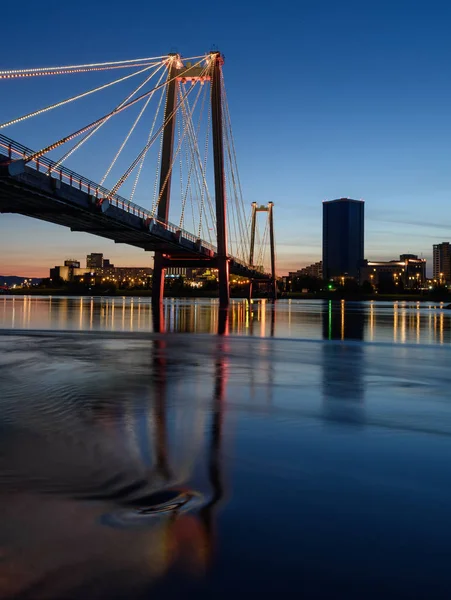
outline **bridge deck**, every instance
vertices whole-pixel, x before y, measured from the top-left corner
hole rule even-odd
[[[13,153],[23,156],[25,151],[33,152],[0,135],[0,213],[17,213],[68,227],[73,231],[82,231],[110,239],[117,243],[129,244],[147,251],[159,251],[164,253],[179,266],[215,266],[217,253],[213,246],[168,222],[157,221],[150,212],[118,196],[108,199],[104,198],[106,190],[75,173],[59,167],[49,176],[49,170],[55,163],[46,159],[39,164],[25,165],[20,159],[11,161]],[[230,269],[232,273],[255,279],[270,279],[268,274],[255,270],[234,257],[230,256]]]

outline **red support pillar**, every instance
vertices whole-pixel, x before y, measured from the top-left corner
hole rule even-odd
[[[273,210],[274,202],[268,202],[269,220],[270,245],[271,259],[271,293],[273,300],[277,300],[277,286],[275,264],[275,246],[274,233]]]
[[[217,252],[219,287],[219,300],[220,308],[224,309],[228,308],[230,296],[229,283],[229,262],[227,252],[226,202],[223,137],[222,101],[221,86],[221,67],[224,62],[220,52],[212,52],[211,55],[214,62],[211,86],[212,128],[215,186],[215,197],[217,228]]]
[[[250,252],[249,259],[249,263],[252,268],[253,265],[254,257],[255,235],[256,229],[256,225],[257,203],[253,202],[251,206],[252,206],[251,230]]]
[[[253,285],[253,281],[251,280],[249,280],[248,295],[248,297],[249,303],[252,299]]]
[[[158,205],[157,214],[159,221],[167,222],[169,214],[171,179],[172,172],[171,167],[173,156],[174,137],[176,120],[176,116],[174,113],[176,105],[176,92],[178,83],[176,77],[179,67],[181,57],[177,54],[171,54],[170,65],[168,70],[165,111],[161,161],[159,195],[160,200]],[[162,303],[164,295],[164,280],[165,270],[163,266],[163,256],[161,252],[155,252],[154,259],[154,268],[152,282],[152,305],[155,307]]]
[[[156,305],[152,304],[152,309],[153,333],[161,333],[165,332],[165,322],[164,307],[162,303]]]

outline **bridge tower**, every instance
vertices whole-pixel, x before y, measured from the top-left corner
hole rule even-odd
[[[223,117],[221,87],[221,66],[225,62],[220,52],[214,51],[209,54],[212,60],[211,83],[211,98],[213,150],[217,241],[217,256],[214,262],[210,261],[210,265],[218,269],[220,309],[228,309],[230,297],[229,276],[229,260],[227,250],[226,193],[225,186],[224,152],[223,137]],[[174,142],[177,87],[180,81],[184,79],[185,71],[191,81],[201,77],[201,68],[184,67],[178,54],[171,54],[172,59],[167,78],[167,92],[165,109],[160,178],[160,201],[158,207],[158,220],[168,221],[169,212]],[[164,281],[165,269],[169,266],[179,266],[176,262],[163,252],[155,251],[152,296],[152,303],[155,309],[162,303],[164,295]],[[202,264],[206,264],[206,260],[202,260]]]
[[[168,70],[166,100],[163,124],[164,122],[163,138],[161,158],[160,181],[159,189],[160,193],[160,201],[158,205],[158,219],[164,222],[168,222],[172,171],[171,167],[173,152],[176,119],[175,114],[177,75],[181,63],[179,55],[175,54],[169,55],[174,58],[171,62]],[[165,255],[161,252],[155,251],[154,258],[154,268],[152,280],[152,304],[157,307],[162,302],[164,294],[164,278],[165,274],[164,261]]]
[[[273,300],[277,300],[277,290],[275,266],[275,247],[274,230],[273,211],[274,203],[269,201],[267,205],[262,205],[258,206],[256,202],[252,202],[251,229],[250,251],[249,258],[249,263],[252,267],[254,262],[255,239],[256,235],[257,215],[258,212],[264,212],[268,214],[269,234],[270,245],[271,267],[271,278],[269,282],[269,293]],[[251,295],[251,288],[250,290],[250,297]]]

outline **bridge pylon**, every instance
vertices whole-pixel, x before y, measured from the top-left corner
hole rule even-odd
[[[268,215],[270,250],[271,262],[271,278],[269,281],[269,295],[273,300],[277,300],[277,288],[275,264],[275,249],[274,226],[273,211],[274,203],[269,201],[267,205],[259,205],[255,202],[252,203],[251,226],[250,251],[249,256],[249,264],[252,266],[254,262],[255,240],[256,235],[257,217],[257,212],[266,212]],[[249,295],[251,298],[252,292],[252,283],[249,290]]]
[[[212,88],[211,95],[212,117],[213,150],[214,166],[215,196],[217,231],[217,248],[219,291],[219,300],[220,308],[228,308],[230,296],[229,275],[229,264],[227,250],[226,204],[224,158],[223,135],[223,121],[222,106],[221,83],[221,67],[224,61],[220,53],[215,51],[213,75],[211,84]]]
[[[166,104],[165,103],[163,138],[162,145],[160,175],[159,196],[160,200],[158,204],[158,219],[164,222],[168,221],[169,214],[170,194],[171,189],[173,150],[176,119],[175,112],[176,104],[177,78],[180,62],[180,56],[173,54],[168,71],[167,79]],[[152,304],[157,308],[162,302],[164,295],[164,282],[165,278],[164,257],[162,252],[155,251],[154,258],[154,268],[152,280]]]
[[[229,268],[229,262],[227,242],[226,199],[224,157],[222,96],[221,89],[221,67],[224,61],[220,52],[215,51],[210,53],[212,63],[211,78],[211,102],[215,197],[217,245],[217,255],[214,261],[214,266],[218,269],[219,289],[219,300],[220,308],[227,309],[230,301]],[[168,83],[164,119],[164,126],[161,159],[159,204],[158,205],[158,219],[164,222],[168,221],[169,211],[174,142],[177,87],[184,76],[184,69],[179,55],[170,55],[173,57],[168,72]],[[164,284],[165,268],[170,262],[171,256],[161,252],[155,251],[152,291],[152,304],[156,308],[162,303],[164,296]],[[193,81],[197,76],[190,67],[189,77]],[[206,265],[208,261],[204,259],[198,263]]]

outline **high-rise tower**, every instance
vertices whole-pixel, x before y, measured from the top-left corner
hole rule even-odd
[[[323,277],[327,280],[335,277],[348,276],[358,279],[359,275],[359,268],[364,258],[364,202],[345,198],[323,202]]]

